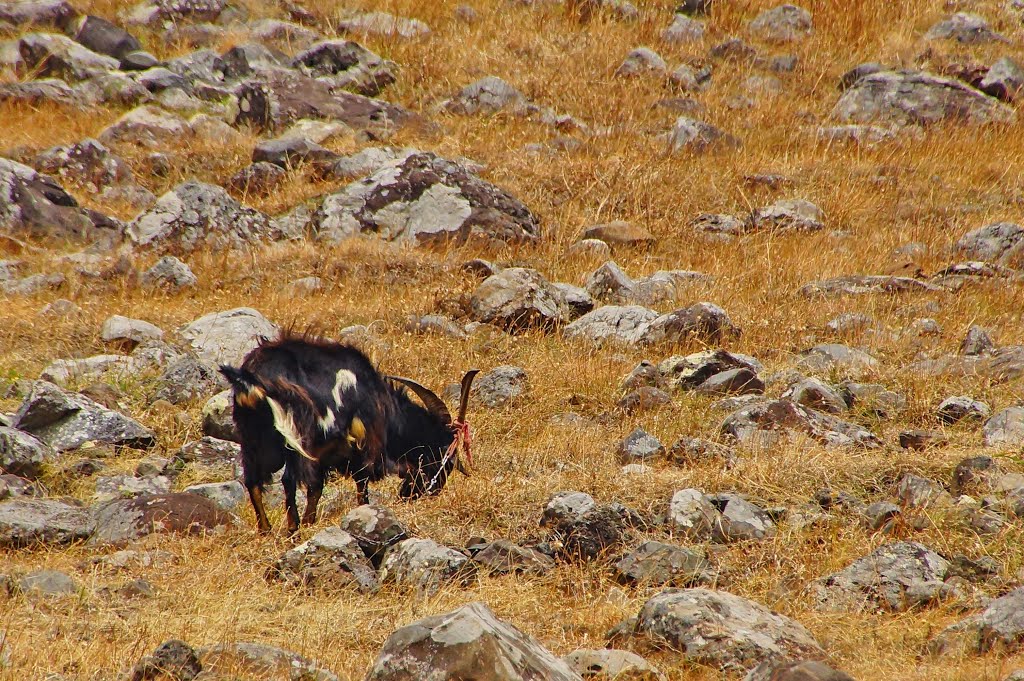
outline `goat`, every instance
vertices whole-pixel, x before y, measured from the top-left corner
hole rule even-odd
[[[462,448],[471,466],[470,435],[465,421],[469,391],[477,370],[468,371],[463,378],[458,419],[454,419],[439,396],[411,379],[380,374],[363,352],[351,346],[288,331],[275,341],[264,340],[245,357],[240,367],[221,365],[220,370],[232,386],[234,401],[233,418],[240,436],[243,476],[261,533],[272,529],[263,503],[263,488],[282,467],[288,532],[295,533],[300,525],[295,496],[299,482],[306,488],[307,502],[302,522],[313,524],[327,475],[334,470],[355,480],[358,504],[368,504],[368,485],[392,473],[403,478],[398,495],[407,499],[440,493],[453,469],[470,475],[459,455]],[[413,391],[423,403],[422,407],[411,399],[406,389]]]

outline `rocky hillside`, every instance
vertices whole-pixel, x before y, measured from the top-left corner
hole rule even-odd
[[[283,679],[659,679],[1007,681],[1024,679],[1024,116],[1024,4],[1019,0],[811,0],[798,6],[767,0],[142,0],[29,0],[0,6],[0,678],[58,681]],[[280,485],[267,487],[274,533],[260,536],[242,484],[230,395],[217,369],[284,329],[311,329],[362,348],[384,372],[412,377],[452,400],[467,368],[481,368],[470,402],[475,468],[432,498],[401,502],[396,478],[373,485],[370,505],[357,506],[351,480],[331,479],[317,524],[285,536]]]

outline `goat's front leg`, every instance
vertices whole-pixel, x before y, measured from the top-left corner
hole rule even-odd
[[[259,532],[263,534],[268,534],[271,530],[271,525],[266,512],[263,499],[263,492],[262,488],[259,484],[255,484],[248,487],[249,497],[255,513]]]

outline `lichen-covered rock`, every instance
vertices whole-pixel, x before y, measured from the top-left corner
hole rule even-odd
[[[389,508],[370,504],[356,507],[349,511],[340,523],[340,527],[354,537],[365,555],[375,567],[379,567],[388,548],[397,543],[409,538],[409,530]]]
[[[86,539],[92,534],[94,526],[89,510],[54,500],[26,498],[16,498],[0,502],[0,545],[13,548],[38,544],[66,544]]]
[[[841,372],[846,374],[857,375],[875,369],[879,366],[878,360],[861,350],[840,344],[830,344],[817,345],[800,353],[800,357],[796,364],[796,368],[801,371],[824,373]]]
[[[581,677],[533,639],[511,625],[497,619],[486,605],[475,601],[452,612],[424,618],[397,630],[389,636],[366,681],[411,681],[422,679],[486,678],[490,681],[580,681]]]
[[[615,577],[618,581],[629,584],[656,586],[677,586],[682,587],[711,582],[717,574],[703,552],[696,550],[649,540],[616,562],[614,566]]]
[[[443,107],[450,112],[465,115],[492,115],[502,111],[517,115],[527,115],[539,112],[539,108],[528,100],[523,93],[507,82],[495,76],[487,76],[466,86],[453,98],[443,103]]]
[[[247,499],[247,494],[243,485],[235,479],[224,482],[203,483],[187,486],[182,492],[201,496],[211,500],[220,508],[229,512],[237,510]]]
[[[185,355],[169,364],[159,379],[161,386],[153,396],[154,400],[162,399],[176,405],[199,399],[207,398],[224,389],[226,382],[223,377],[212,365],[200,361],[191,355]]]
[[[362,95],[375,96],[396,80],[398,66],[393,62],[383,59],[378,55],[355,42],[344,40],[327,40],[313,45],[299,53],[293,58],[292,65],[308,75],[328,82],[333,87],[352,91]]]
[[[414,38],[429,35],[431,31],[429,26],[424,22],[417,19],[393,15],[385,12],[376,11],[353,14],[343,17],[337,21],[336,26],[339,31],[391,37]]]
[[[962,44],[970,45],[1002,41],[1007,41],[1007,39],[993,31],[987,21],[981,16],[965,12],[959,12],[934,24],[925,34],[924,39],[929,40],[952,40]]]
[[[201,412],[202,420],[202,431],[204,435],[221,440],[236,442],[240,442],[240,437],[233,419],[233,411],[234,401],[230,390],[225,390],[210,398],[204,405]]]
[[[715,536],[721,536],[721,513],[701,491],[693,488],[688,488],[675,492],[669,503],[666,522],[670,529],[693,541],[707,540]]]
[[[999,446],[1014,449],[1020,448],[1024,443],[1024,407],[1010,407],[997,413],[987,420],[983,427],[984,442],[986,446],[995,447]]]
[[[647,601],[640,612],[634,631],[677,650],[689,661],[716,667],[725,671],[740,671],[752,668],[767,659],[788,659],[824,656],[824,651],[805,628],[793,620],[773,612],[761,604],[721,591],[694,588],[666,590]]]
[[[88,138],[70,145],[59,145],[46,150],[37,156],[31,163],[42,172],[57,176],[86,186],[96,190],[131,181],[134,176],[128,164],[112,153],[105,145],[94,139]]]
[[[940,420],[947,424],[951,424],[963,421],[979,421],[987,419],[991,413],[991,408],[986,403],[975,400],[967,396],[952,396],[943,400],[936,409],[936,414]]]
[[[874,434],[860,426],[808,408],[788,400],[783,399],[756,403],[743,407],[726,418],[721,427],[721,432],[741,442],[751,442],[777,431],[792,431],[801,432],[828,446],[854,446],[872,448],[880,447],[882,443]]]
[[[639,341],[641,331],[658,317],[658,313],[648,308],[637,305],[622,306],[606,305],[584,315],[565,327],[564,336],[569,339],[582,339],[598,345],[608,342],[616,342],[626,344],[633,344]]]
[[[99,134],[99,141],[109,144],[139,145],[150,148],[158,148],[179,142],[192,136],[192,132],[187,122],[180,117],[152,106],[141,106],[127,112]]]
[[[750,31],[762,39],[774,42],[790,42],[802,39],[810,35],[813,31],[813,22],[811,13],[805,9],[791,4],[785,4],[761,12],[750,24]]]
[[[139,423],[117,412],[110,410],[79,394],[68,392],[53,384],[45,381],[36,381],[15,416],[14,427],[30,433],[59,452],[76,449],[89,442],[147,449],[155,444],[155,435]]]
[[[1024,227],[1018,224],[1009,222],[1001,222],[987,225],[967,233],[956,242],[955,248],[971,259],[1013,267],[1024,267]]]
[[[581,518],[588,512],[597,506],[592,496],[584,492],[572,491],[561,491],[552,496],[545,505],[540,523],[542,527],[558,527],[564,524],[573,522]]]
[[[748,219],[745,230],[749,232],[758,231],[782,231],[815,232],[824,229],[824,213],[819,207],[812,203],[803,199],[788,199],[778,201],[770,205],[762,207],[753,212]]]
[[[547,327],[563,323],[566,311],[560,304],[560,295],[545,277],[535,270],[523,268],[508,268],[484,280],[473,293],[470,303],[473,315],[477,321],[494,324],[514,330],[530,327]]]
[[[68,37],[55,34],[32,33],[22,36],[18,44],[18,48],[25,67],[39,77],[54,77],[70,82],[82,81],[118,69],[119,63],[117,59],[96,53]]]
[[[684,356],[674,355],[663,360],[657,366],[657,372],[667,383],[669,387],[683,391],[694,390],[714,376],[733,369],[745,369],[756,375],[763,370],[763,365],[752,357],[719,349],[703,351]]]
[[[713,148],[736,148],[742,145],[739,139],[711,124],[685,116],[680,116],[675,122],[665,138],[668,148],[671,153],[687,151],[700,154]]]
[[[520,367],[506,365],[497,367],[479,376],[476,380],[471,390],[471,396],[481,404],[489,408],[503,408],[526,393],[529,384],[526,371]]]
[[[840,99],[833,110],[833,115],[840,120],[857,123],[870,123],[875,122],[900,125],[926,125],[949,120],[977,123],[1007,123],[1015,118],[1014,111],[1004,104],[957,80],[933,75],[925,72],[901,71],[883,71],[860,78]]]
[[[41,476],[45,471],[46,466],[55,462],[58,456],[54,449],[30,434],[17,429],[0,426],[0,473],[12,474],[30,479],[35,479]]]
[[[236,308],[229,310],[207,314],[191,322],[178,330],[178,334],[204,363],[214,366],[221,364],[239,365],[246,355],[259,344],[262,338],[272,340],[277,338],[279,331],[278,327],[253,308]]]
[[[843,295],[858,295],[882,293],[895,294],[911,292],[938,292],[944,289],[934,284],[909,277],[882,275],[846,275],[807,283],[799,289],[800,294],[809,297],[827,297]]]
[[[535,242],[541,235],[539,222],[528,207],[503,189],[481,179],[463,165],[422,151],[386,165],[368,177],[355,182],[325,198],[313,216],[313,226],[320,238],[334,241],[364,232],[374,233],[387,240],[421,244],[475,241],[509,243]]]
[[[105,376],[122,378],[136,374],[140,367],[138,362],[130,356],[105,354],[79,359],[63,359],[55,360],[46,366],[40,375],[40,379],[62,386],[66,385],[73,380],[95,380]]]
[[[775,660],[767,660],[750,671],[742,681],[854,681],[853,677],[841,671],[836,670],[824,663],[816,660],[783,661]]]
[[[118,344],[130,349],[145,341],[154,340],[162,340],[164,333],[159,327],[143,320],[133,319],[119,315],[113,315],[104,320],[100,333],[100,337],[103,342]]]
[[[1019,62],[1009,57],[1002,57],[994,63],[979,84],[979,89],[986,93],[1003,101],[1014,102],[1018,100],[1024,88],[1024,69]]]
[[[656,437],[648,433],[643,429],[638,427],[631,432],[619,445],[617,452],[620,463],[626,464],[646,461],[665,456],[665,447]]]
[[[639,47],[630,51],[624,60],[615,71],[615,76],[632,77],[647,74],[664,74],[668,68],[664,59],[655,51],[646,47]]]
[[[165,288],[176,291],[185,288],[190,288],[198,285],[198,278],[184,262],[173,256],[163,256],[151,267],[140,274],[140,282],[143,286],[157,288]]]
[[[354,537],[341,528],[328,528],[319,532],[306,542],[286,552],[275,563],[270,573],[271,577],[313,588],[333,588],[351,586],[364,593],[374,593],[379,587],[375,572]]]
[[[638,331],[639,341],[646,344],[681,343],[688,341],[697,341],[709,344],[717,344],[725,340],[738,337],[741,332],[739,327],[733,323],[726,311],[716,304],[708,302],[700,302],[685,308],[661,315],[652,320]]]
[[[472,554],[473,561],[492,573],[505,574],[522,574],[541,575],[546,573],[554,567],[554,561],[549,557],[531,548],[525,548],[505,539],[498,539],[474,550]]]
[[[609,649],[579,649],[562,658],[571,669],[586,679],[617,679],[621,681],[666,681],[666,676],[641,656],[625,650]]]
[[[244,206],[231,197],[221,187],[188,180],[159,198],[155,204],[135,218],[126,228],[126,235],[136,246],[165,253],[190,253],[201,248],[221,249],[240,248],[281,238],[282,234],[272,226],[270,218],[258,210]]]
[[[113,500],[99,507],[95,512],[96,529],[89,542],[93,544],[119,544],[155,533],[172,533],[199,534],[234,525],[234,517],[221,509],[211,500],[195,494],[179,493],[143,495],[128,499]]]
[[[854,611],[877,608],[900,612],[921,605],[927,605],[945,593],[944,581],[950,566],[949,562],[923,545],[913,542],[897,542],[881,546],[869,555],[854,562],[843,570],[819,579],[811,585],[810,589],[820,609],[832,611]]]
[[[475,577],[475,566],[466,555],[429,539],[409,538],[391,546],[386,551],[380,571],[381,581],[393,581],[399,584],[411,586],[421,593],[432,594],[446,584],[468,582]]]
[[[1018,652],[1024,643],[1024,587],[1019,587],[1006,594],[989,602],[984,610],[948,627],[928,644],[929,652],[958,657],[966,654],[982,654],[992,652],[1003,654],[1012,654]]]

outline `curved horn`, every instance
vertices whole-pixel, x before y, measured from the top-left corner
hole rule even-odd
[[[461,395],[458,413],[458,422],[464,422],[465,420],[470,394],[470,389],[475,376],[479,373],[480,369],[470,369],[464,376],[461,382]]]
[[[421,399],[428,410],[442,419],[446,425],[452,422],[451,415],[447,407],[444,403],[437,395],[427,388],[409,378],[394,376],[387,376],[387,378],[402,384],[410,389]]]

